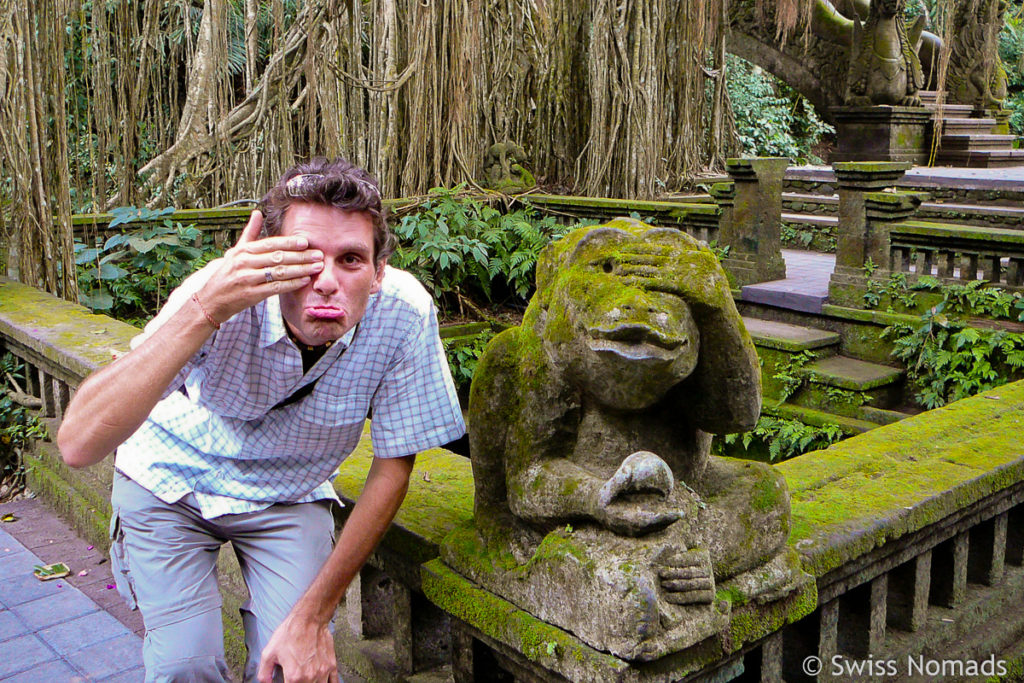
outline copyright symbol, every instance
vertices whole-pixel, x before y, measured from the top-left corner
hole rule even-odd
[[[805,674],[811,676],[816,676],[822,671],[822,660],[818,657],[812,655],[804,659],[802,663],[802,669]]]

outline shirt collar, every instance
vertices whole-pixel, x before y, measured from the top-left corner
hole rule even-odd
[[[260,348],[266,348],[287,337],[287,333],[281,310],[279,295],[274,295],[263,301],[257,309],[257,316],[263,315],[260,324],[260,339],[259,344]],[[331,347],[338,346],[344,349],[350,345],[357,329],[358,325],[350,329],[339,339],[333,343]]]

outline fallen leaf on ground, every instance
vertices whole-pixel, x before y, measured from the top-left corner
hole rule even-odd
[[[33,575],[38,579],[42,581],[47,581],[62,578],[70,574],[70,570],[68,566],[60,562],[43,565],[35,565]]]
[[[12,514],[5,514],[0,518],[0,522],[9,523],[16,522],[19,518]]]

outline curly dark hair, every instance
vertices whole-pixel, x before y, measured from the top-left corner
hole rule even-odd
[[[316,157],[305,163],[298,164],[286,171],[278,182],[260,201],[259,208],[264,215],[263,234],[267,236],[279,235],[288,209],[294,202],[304,202],[334,207],[346,211],[365,212],[371,218],[374,232],[374,258],[376,262],[386,261],[395,248],[396,240],[387,224],[386,215],[377,181],[363,169],[340,157],[332,160],[322,157]]]

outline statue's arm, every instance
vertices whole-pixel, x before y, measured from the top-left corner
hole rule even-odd
[[[564,458],[543,458],[527,463],[518,468],[510,464],[508,475],[509,505],[514,515],[536,524],[557,524],[586,519],[596,519],[598,515],[598,493],[604,481],[578,465]]]

